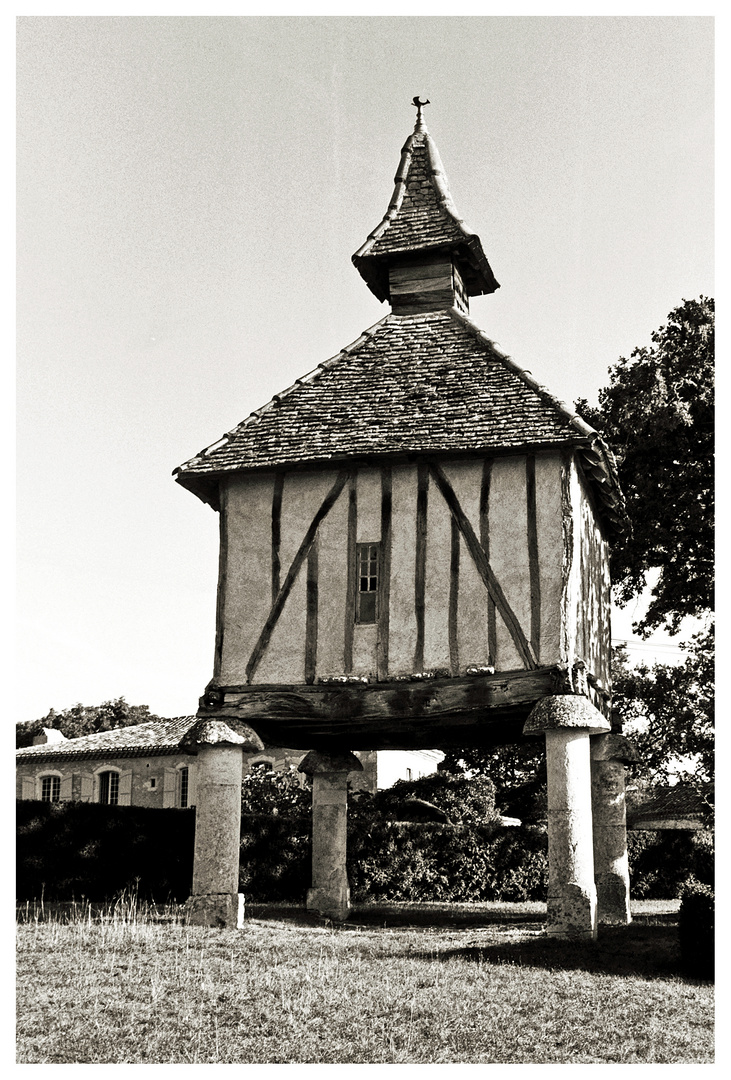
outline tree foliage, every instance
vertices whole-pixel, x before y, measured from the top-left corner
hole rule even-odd
[[[667,324],[652,334],[652,347],[639,347],[610,370],[610,385],[600,392],[597,410],[581,399],[576,408],[607,439],[617,458],[620,484],[625,495],[632,528],[613,548],[611,569],[616,598],[621,607],[643,592],[651,568],[660,572],[648,610],[634,629],[646,636],[661,625],[676,634],[684,616],[704,616],[713,606],[713,412],[714,300],[702,296],[697,300],[685,301],[669,314]]]
[[[472,783],[481,777],[488,777],[495,789],[495,805],[500,814],[518,818],[528,824],[545,818],[546,800],[546,779],[545,748],[543,739],[527,739],[520,742],[491,748],[467,748],[447,750],[440,766],[440,772],[468,777]]]
[[[289,766],[286,770],[278,771],[254,767],[242,780],[242,815],[268,815],[286,818],[302,817],[310,813],[312,796],[309,786],[302,786],[300,780],[302,776],[294,766]]]
[[[392,787],[378,791],[374,796],[355,792],[351,802],[356,816],[367,817],[376,820],[405,821],[413,819],[413,799],[430,805],[443,813],[452,825],[476,825],[496,822],[499,816],[495,807],[495,788],[489,776],[482,774],[470,778],[463,774],[459,775],[441,770],[411,781],[399,780]]]
[[[709,629],[693,637],[685,662],[679,665],[662,664],[629,666],[625,647],[614,650],[613,679],[613,711],[637,749],[640,758],[636,775],[652,784],[665,784],[672,778],[691,779],[705,783],[712,780],[714,767],[714,662],[713,629]]]
[[[123,696],[114,700],[107,701],[98,706],[85,706],[80,703],[59,712],[52,709],[43,717],[34,721],[16,723],[16,748],[24,748],[32,745],[34,736],[41,734],[43,728],[51,728],[61,731],[65,737],[71,739],[96,733],[162,719],[151,713],[147,705],[129,705]]]

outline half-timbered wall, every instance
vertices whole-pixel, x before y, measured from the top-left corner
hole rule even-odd
[[[599,526],[584,478],[574,459],[567,457],[564,469],[563,489],[564,519],[564,580],[562,624],[562,654],[566,662],[573,664],[575,660],[583,660],[588,670],[606,688],[610,688],[611,640],[610,615],[611,602],[608,545]]]
[[[602,624],[608,602],[607,551],[575,465],[556,451],[536,454],[351,469],[237,475],[222,484],[221,560],[215,681],[218,685],[311,683],[345,676],[384,680],[428,672],[462,675],[477,667],[508,671],[581,659],[605,682],[609,643]],[[377,614],[371,622],[356,621],[357,553],[362,545],[379,545]]]

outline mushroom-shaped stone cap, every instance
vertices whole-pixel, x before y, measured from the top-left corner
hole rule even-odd
[[[533,708],[523,728],[523,735],[532,735],[548,731],[563,729],[581,729],[590,734],[597,734],[611,731],[611,724],[587,698],[581,695],[552,695],[540,699]]]
[[[635,747],[632,742],[622,735],[612,733],[603,735],[592,742],[591,753],[592,759],[598,761],[619,761],[625,764],[631,764],[639,761],[639,756]]]
[[[298,770],[308,775],[327,773],[345,773],[363,771],[363,766],[360,760],[352,753],[347,751],[339,752],[310,751],[298,766]]]
[[[261,752],[264,748],[264,744],[256,733],[246,725],[238,721],[232,720],[230,724],[218,719],[201,718],[187,733],[181,741],[181,746],[190,749],[209,746],[223,745],[240,746],[244,752]]]

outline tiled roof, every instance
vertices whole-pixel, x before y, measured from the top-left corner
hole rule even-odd
[[[631,822],[635,827],[646,821],[690,819],[702,819],[709,816],[713,809],[713,792],[710,784],[699,787],[689,787],[679,784],[674,786],[660,789],[653,798],[637,807],[629,816]]]
[[[459,252],[469,268],[464,278],[469,296],[494,292],[499,286],[486,259],[478,236],[464,225],[453,203],[437,148],[422,123],[417,123],[416,129],[404,145],[395,181],[395,190],[385,216],[369,236],[366,242],[353,256],[353,262],[375,295],[381,300],[389,298],[387,264],[396,257],[447,248]]]
[[[561,403],[510,358],[502,354],[469,318],[453,309],[416,315],[388,315],[350,346],[274,398],[218,441],[175,470],[176,479],[205,500],[217,505],[217,476],[232,471],[282,467],[296,463],[332,462],[360,456],[389,456],[416,453],[449,454],[572,444],[586,446],[600,499],[620,521],[621,501],[611,458],[596,433],[567,405]]]
[[[111,730],[51,744],[45,744],[16,750],[16,763],[29,762],[39,758],[48,759],[90,758],[140,756],[151,754],[170,753],[180,748],[181,740],[199,720],[194,715],[147,722],[143,724]]]

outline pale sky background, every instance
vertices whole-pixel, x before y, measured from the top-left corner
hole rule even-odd
[[[713,19],[692,17],[74,17],[21,18],[18,59],[19,320],[18,325],[18,720],[120,696],[162,715],[192,713],[212,673],[219,517],[172,480],[171,471],[300,376],[341,349],[385,314],[349,261],[386,210],[402,145],[414,125],[413,94],[430,97],[426,123],[440,150],[458,212],[480,238],[502,289],[472,302],[471,316],[498,344],[560,397],[595,399],[611,364],[644,343],[682,300],[713,294]],[[614,637],[628,637],[632,612],[615,617]]]

